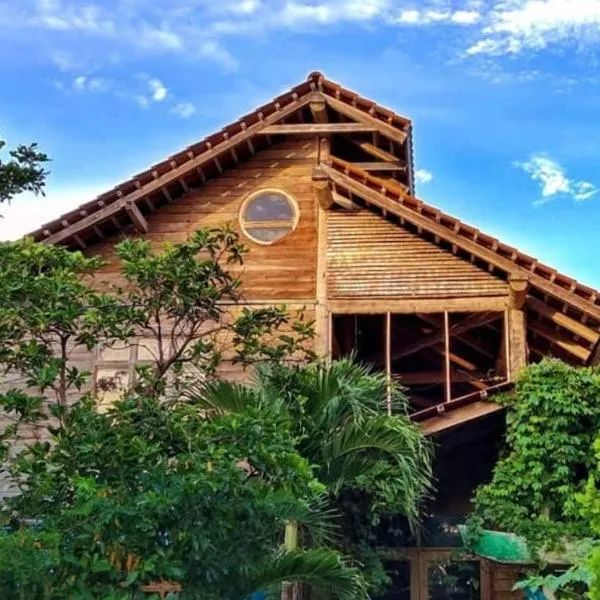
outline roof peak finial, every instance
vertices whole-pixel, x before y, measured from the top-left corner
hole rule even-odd
[[[313,71],[308,75],[307,79],[310,81],[317,81],[321,79],[324,79],[325,77],[323,73],[319,71]]]

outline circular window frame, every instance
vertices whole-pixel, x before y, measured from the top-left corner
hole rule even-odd
[[[284,190],[277,188],[264,188],[251,193],[244,199],[241,205],[238,216],[238,220],[240,228],[244,235],[253,243],[264,246],[269,246],[278,244],[293,234],[297,227],[299,221],[300,215],[298,204],[294,197]],[[283,227],[291,226],[289,231],[279,238],[272,241],[265,241],[257,239],[248,231],[248,228],[259,227],[261,223],[273,223],[273,221],[248,221],[243,217],[250,203],[262,196],[269,194],[275,194],[283,197],[289,204],[293,212],[293,216],[290,221],[286,220],[281,222]]]

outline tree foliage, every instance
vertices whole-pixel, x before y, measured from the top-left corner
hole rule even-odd
[[[6,381],[15,383],[0,395],[0,403],[14,420],[14,426],[3,432],[4,441],[12,440],[19,425],[43,422],[46,415],[61,421],[70,398],[86,386],[90,375],[69,359],[79,351],[100,347],[128,347],[136,336],[152,340],[154,360],[148,369],[139,368],[138,392],[156,397],[165,392],[167,380],[175,387],[184,383],[186,368],[207,377],[213,375],[226,350],[233,360],[246,364],[263,360],[279,360],[298,351],[303,359],[311,354],[302,350],[312,334],[311,324],[301,319],[291,319],[284,308],[241,308],[238,317],[231,318],[231,310],[240,300],[240,282],[228,269],[229,265],[240,263],[246,250],[229,226],[219,229],[199,230],[184,242],[155,249],[143,240],[127,240],[116,245],[115,252],[120,260],[122,285],[111,285],[102,291],[96,282],[103,261],[61,247],[38,244],[28,239],[0,244],[0,296],[3,300],[0,310],[0,372]],[[295,336],[283,329],[289,325]],[[23,391],[23,383],[30,389]]]
[[[491,482],[479,488],[475,497],[475,510],[470,527],[476,532],[477,527],[497,528],[524,536],[533,549],[552,548],[560,544],[565,538],[586,536],[589,532],[588,521],[581,513],[578,495],[584,487],[594,463],[593,441],[600,428],[600,373],[594,368],[573,368],[557,360],[546,359],[526,369],[518,381],[515,395],[504,399],[508,405],[507,418],[506,446],[503,455],[496,465]]]
[[[44,168],[49,160],[48,156],[38,150],[37,144],[33,143],[29,145],[20,145],[9,151],[9,160],[0,160],[0,203],[9,202],[12,198],[25,191],[31,192],[37,195],[43,192],[48,171]],[[0,139],[0,151],[5,147],[6,142]]]
[[[292,423],[284,413],[252,409],[211,419],[197,406],[180,400],[191,379],[213,380],[224,354],[244,364],[311,358],[305,346],[312,333],[310,323],[291,319],[284,308],[237,308],[241,295],[240,281],[229,272],[229,265],[241,263],[245,250],[229,227],[197,231],[187,242],[155,249],[142,240],[126,240],[115,247],[120,263],[121,286],[99,287],[100,260],[61,248],[37,244],[29,240],[0,244],[0,370],[5,384],[0,394],[0,403],[11,423],[1,434],[5,460],[11,455],[12,444],[24,430],[42,429],[41,439],[5,462],[19,494],[4,505],[4,514],[18,530],[0,537],[0,555],[21,557],[0,565],[3,597],[54,598],[135,598],[145,582],[165,578],[183,582],[184,597],[235,598],[285,579],[336,588],[341,599],[364,596],[363,579],[355,568],[348,567],[337,552],[321,547],[331,533],[328,511],[322,512],[322,486],[314,476],[310,465],[296,450]],[[70,360],[77,351],[134,344],[140,336],[153,341],[154,361],[136,369],[135,382],[108,412],[98,412],[95,390],[89,390],[89,374]],[[298,520],[314,541],[314,549],[289,553],[279,551],[284,521]],[[19,566],[25,560],[31,563],[29,575]],[[38,524],[33,528],[22,528],[23,522]]]
[[[207,420],[199,415],[197,407],[184,403],[167,405],[155,399],[133,396],[120,401],[106,413],[96,412],[92,399],[85,399],[66,413],[65,426],[56,432],[51,443],[38,442],[22,452],[18,460],[23,482],[22,493],[8,503],[11,516],[25,515],[41,523],[38,534],[26,533],[21,555],[33,553],[38,570],[46,570],[46,577],[25,583],[38,586],[34,591],[43,599],[142,598],[141,586],[153,581],[170,580],[182,583],[182,598],[239,598],[287,579],[342,586],[339,597],[357,597],[362,589],[358,572],[344,565],[337,553],[323,550],[286,555],[279,550],[285,521],[298,518],[320,544],[330,535],[330,524],[320,508],[322,485],[314,478],[310,466],[295,450],[289,421],[278,411],[269,415],[250,408],[242,413]],[[9,581],[2,597],[10,597],[13,581]],[[37,542],[40,552],[35,554],[33,542]],[[13,564],[5,570],[13,574]],[[0,583],[4,571],[0,564]]]

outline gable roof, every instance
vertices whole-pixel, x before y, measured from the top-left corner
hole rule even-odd
[[[191,176],[192,181],[205,181],[207,176],[201,169],[208,163],[216,160],[218,173],[224,166],[219,162],[225,154],[231,154],[235,163],[238,158],[239,148],[244,145],[246,152],[254,153],[252,141],[260,131],[289,117],[314,101],[325,97],[338,108],[362,115],[385,133],[392,129],[406,137],[408,147],[412,149],[412,128],[411,121],[327,79],[320,72],[312,72],[305,81],[215,133],[156,164],[103,194],[54,220],[45,224],[30,234],[37,241],[44,241],[48,243],[81,244],[81,232],[95,227],[108,220],[118,220],[117,228],[125,225],[132,219],[122,218],[128,213],[134,215],[134,206],[145,212],[143,200],[156,191],[171,193],[167,187],[171,184],[178,185],[186,192],[189,185],[185,180]],[[412,151],[408,157],[408,170],[412,188]]]
[[[365,163],[351,164],[332,155],[320,168],[326,175],[336,198],[358,199],[386,216],[412,226],[418,233],[504,278],[526,278],[531,286],[526,308],[535,316],[529,333],[542,341],[533,347],[540,355],[557,348],[580,364],[596,362],[600,357],[600,299],[597,291],[584,285],[415,197],[413,189],[412,126],[411,121],[327,79],[320,73],[314,72],[303,82],[218,132],[154,165],[93,200],[46,224],[31,234],[38,241],[84,246],[133,225],[143,230],[146,215],[185,192],[192,186],[200,185],[263,148],[271,136],[308,127],[300,114],[316,103],[324,104],[336,114],[339,129],[355,130],[363,128],[387,139],[395,155],[367,141],[358,145],[368,145],[373,156],[403,164],[406,184],[372,175]],[[327,124],[317,124],[316,117],[310,131],[315,134],[327,129]]]

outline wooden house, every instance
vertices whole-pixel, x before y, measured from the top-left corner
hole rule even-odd
[[[436,565],[450,556],[454,542],[452,523],[466,514],[473,488],[490,475],[503,425],[501,408],[493,402],[494,393],[509,388],[525,364],[551,354],[577,366],[599,361],[600,299],[597,292],[415,197],[411,121],[325,78],[321,73],[312,73],[307,80],[209,137],[190,146],[32,233],[36,240],[96,252],[109,261],[102,275],[115,278],[114,242],[128,235],[141,235],[152,242],[179,241],[199,227],[235,222],[250,250],[242,272],[246,302],[251,305],[286,304],[291,308],[303,307],[316,324],[315,351],[334,358],[352,353],[406,385],[411,399],[412,417],[427,434],[436,435],[439,492],[429,511],[444,526],[390,554],[395,586],[390,598],[418,600],[459,597],[469,600],[508,599],[517,573],[514,568],[472,559],[444,569],[453,576],[453,589]],[[129,351],[120,355],[85,357],[99,378],[129,365],[142,358]]]

